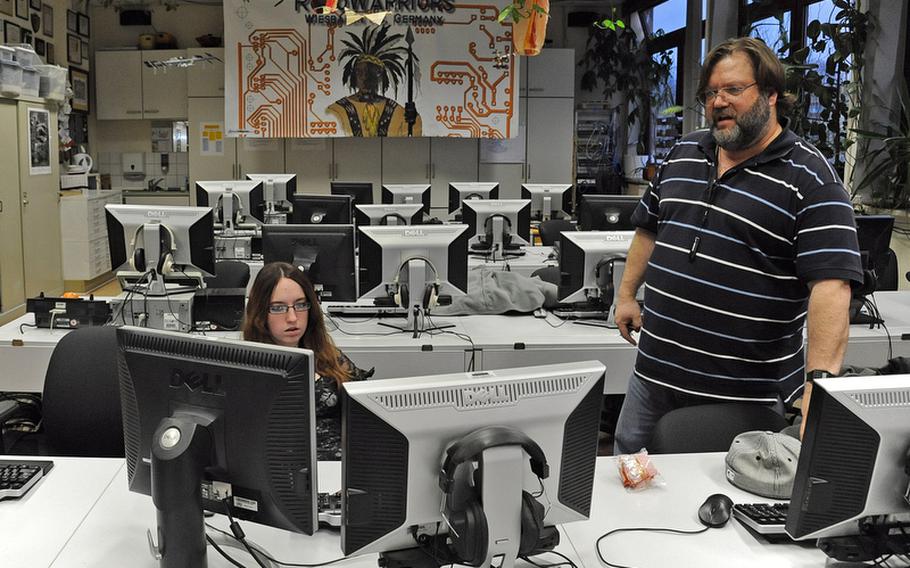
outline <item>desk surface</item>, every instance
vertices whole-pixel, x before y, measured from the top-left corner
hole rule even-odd
[[[149,555],[146,529],[155,527],[155,510],[150,497],[129,492],[122,460],[54,458],[59,468],[22,502],[0,502],[0,526],[3,536],[0,551],[5,565],[64,568],[106,566],[157,567],[157,562]],[[738,502],[758,502],[767,500],[739,491],[725,481],[723,470],[723,454],[658,455],[653,457],[666,485],[639,492],[626,492],[619,481],[614,458],[598,458],[591,520],[561,526],[562,542],[558,550],[580,562],[584,568],[601,568],[593,546],[598,537],[612,528],[638,526],[700,528],[695,512],[706,496],[720,491]],[[612,562],[633,566],[754,567],[824,567],[826,557],[811,545],[771,544],[758,540],[734,519],[725,526],[698,535],[682,536],[657,533],[622,533],[611,536],[601,545],[605,557]],[[309,537],[242,521],[247,536],[277,558],[287,562],[320,562],[341,557],[339,533],[324,529]],[[375,567],[375,554],[347,559],[338,566]],[[229,566],[211,547],[208,554],[209,567]],[[86,479],[96,477],[105,488],[85,490]],[[209,519],[211,524],[224,529],[226,524],[222,514]],[[60,514],[76,519],[65,524],[58,522]],[[243,563],[250,560],[237,553]]]

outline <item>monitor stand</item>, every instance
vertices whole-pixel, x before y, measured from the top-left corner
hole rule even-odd
[[[397,292],[400,294],[404,285],[409,289],[407,306],[402,306],[406,311],[407,320],[404,327],[384,322],[378,322],[378,325],[398,330],[404,333],[411,333],[414,339],[418,338],[422,332],[443,330],[455,327],[454,325],[426,326],[426,319],[429,313],[429,309],[425,302],[425,297],[428,285],[426,276],[427,260],[413,258],[406,261],[406,268],[405,277],[400,279]],[[429,269],[435,272],[435,267]]]
[[[853,297],[850,302],[849,311],[849,323],[852,325],[867,325],[871,327],[885,323],[883,319],[873,303],[867,297],[864,296],[860,297]],[[862,310],[866,308],[866,313]]]

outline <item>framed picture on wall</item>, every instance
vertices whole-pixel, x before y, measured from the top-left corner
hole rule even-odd
[[[21,33],[21,43],[31,45],[33,42],[33,35],[31,31],[20,27]]]
[[[0,0],[0,14],[4,14],[12,16],[14,15],[14,7],[13,0]]]
[[[67,34],[67,61],[73,64],[80,65],[82,64],[81,45],[82,45],[81,40],[77,35]]]
[[[72,106],[73,110],[80,111],[89,112],[89,101],[88,96],[89,90],[89,86],[88,82],[89,78],[88,73],[80,70],[70,68],[70,79],[73,91]]]
[[[82,61],[83,65],[87,66],[89,61],[89,53],[90,55],[89,45],[87,41],[83,39],[81,42],[81,47]]]
[[[48,109],[34,108],[28,108],[28,141],[29,175],[42,175],[51,174],[50,152],[51,144],[51,135],[57,135],[50,131],[50,113]]]
[[[54,34],[54,29],[53,25],[54,19],[54,13],[53,6],[49,4],[43,4],[42,12],[42,16],[44,28],[43,34],[47,37],[52,38]]]
[[[34,46],[36,54],[42,57],[46,56],[46,42],[38,37],[34,37]]]
[[[4,21],[4,43],[10,44],[15,43],[21,43],[21,29],[14,23],[10,21]]]
[[[39,11],[39,13],[42,9],[42,1],[40,0],[29,0],[29,4],[32,10]]]
[[[77,30],[78,34],[84,37],[90,37],[90,20],[88,16],[84,14],[80,13],[77,16]]]
[[[45,62],[49,65],[52,65],[56,63],[55,56],[55,49],[53,43],[47,43],[46,48]]]
[[[66,23],[67,31],[77,33],[78,29],[78,17],[77,13],[71,10],[67,10],[67,16]]]
[[[24,20],[28,20],[29,0],[16,0],[16,16]]]

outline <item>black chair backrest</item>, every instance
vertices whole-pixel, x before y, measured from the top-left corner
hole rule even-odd
[[[565,219],[551,219],[540,223],[538,228],[542,246],[552,246],[555,242],[559,240],[559,233],[565,231],[576,231],[576,225],[570,221]]]
[[[204,278],[207,288],[245,288],[249,282],[250,276],[250,268],[245,262],[228,260],[226,261],[217,261],[215,264],[215,277]]]
[[[97,457],[124,457],[123,432],[118,374],[116,327],[104,326],[77,329],[63,336],[52,353],[45,379],[42,410],[42,423],[45,434],[48,455]]]
[[[898,290],[899,270],[897,257],[895,251],[889,248],[885,257],[887,260],[884,264],[884,266],[876,267],[876,290],[889,291],[894,291]]]
[[[767,406],[759,404],[737,403],[720,403],[685,407],[674,410],[663,416],[656,425],[651,442],[647,448],[649,453],[676,453],[727,452],[735,437],[744,432],[758,430],[778,432],[789,425],[785,418]]]

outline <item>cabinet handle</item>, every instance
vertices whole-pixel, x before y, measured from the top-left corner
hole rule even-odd
[[[333,164],[334,166],[334,179],[339,179],[339,175],[338,171],[339,171],[338,167],[338,163],[337,162]]]
[[[156,109],[145,109],[144,112],[150,114],[159,113],[160,111]]]
[[[22,204],[23,206],[27,206],[29,203],[27,193],[23,192],[22,197]]]
[[[328,167],[328,176],[329,180],[334,179],[333,173],[334,175],[334,164],[329,162]]]
[[[140,114],[143,112],[140,110],[128,110],[127,109],[126,114]]]
[[[1,199],[0,201],[0,213],[4,212],[3,211],[3,203]]]
[[[431,166],[431,179],[435,179],[435,163],[432,163]]]
[[[529,87],[526,89],[530,92],[541,92],[545,90],[545,88],[541,87],[537,87],[533,88]]]
[[[242,179],[242,164],[238,163],[237,166],[237,180]]]
[[[527,165],[527,178],[526,178],[529,182],[531,179],[531,165],[529,162]]]

